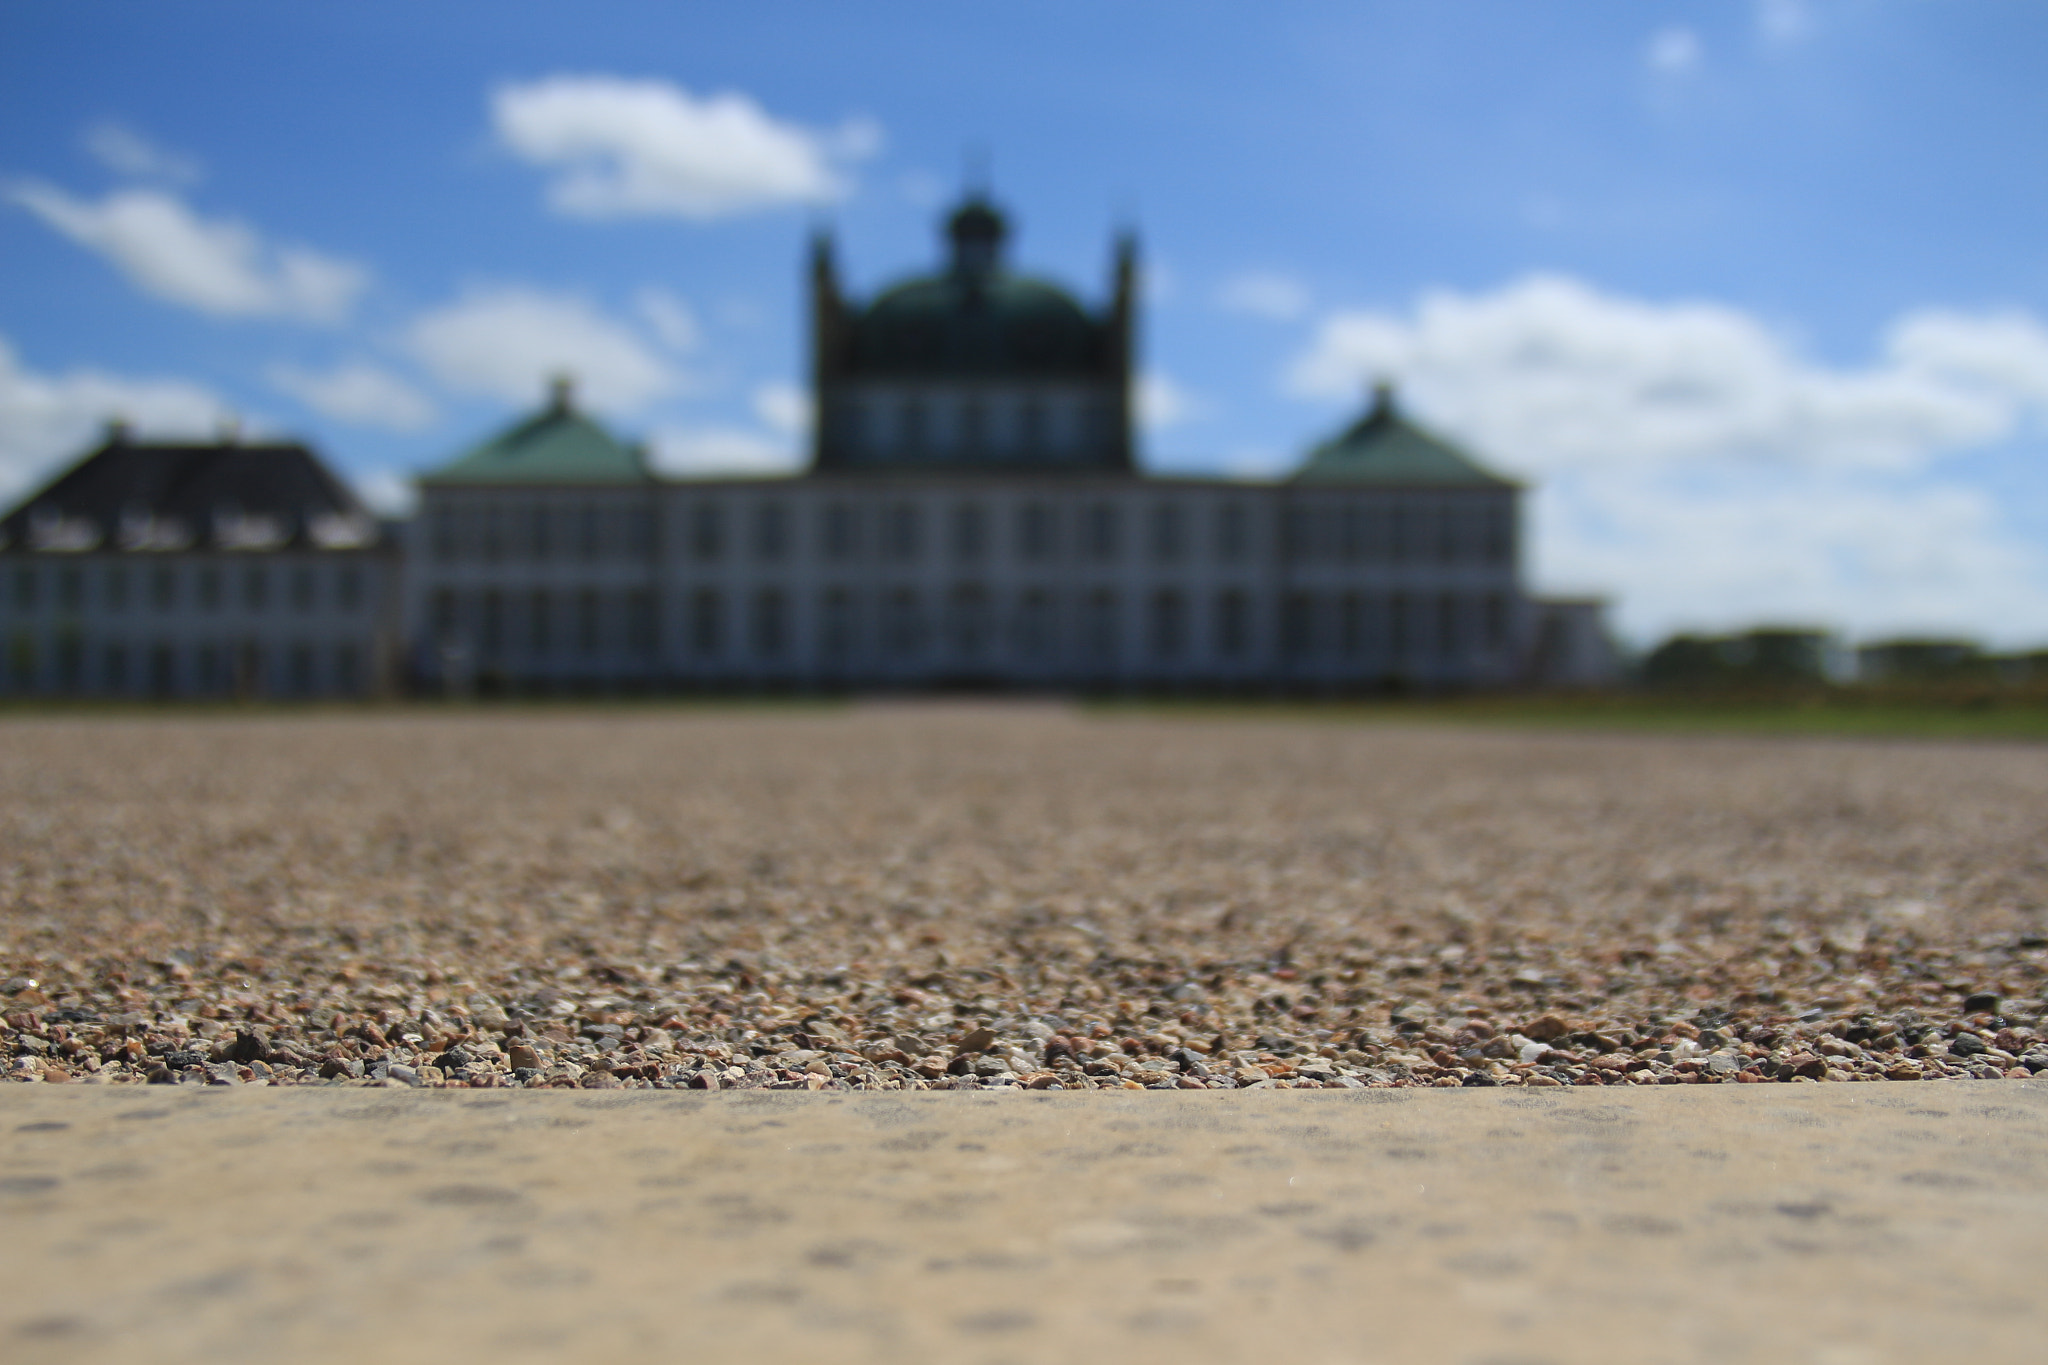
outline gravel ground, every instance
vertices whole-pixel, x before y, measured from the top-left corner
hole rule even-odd
[[[2048,748],[1474,733],[1266,721],[1092,718],[1046,706],[876,706],[829,710],[10,720],[0,727],[0,1066],[21,1082],[731,1088],[1150,1087],[1629,1084],[2021,1077],[2048,1067],[2041,998],[2048,973]]]

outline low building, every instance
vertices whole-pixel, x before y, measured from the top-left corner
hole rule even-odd
[[[301,444],[243,443],[229,435],[212,444],[140,442],[116,423],[99,446],[0,521],[0,688],[9,694],[118,697],[361,696],[376,692],[389,672],[397,566],[390,543],[351,490]]]

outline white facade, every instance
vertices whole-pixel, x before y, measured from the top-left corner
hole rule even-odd
[[[1528,662],[1532,611],[1520,589],[1514,488],[1352,488],[1102,476],[942,475],[814,476],[787,479],[608,486],[430,486],[409,544],[405,618],[412,666],[422,683],[526,690],[988,686],[1135,689],[1492,688],[1522,681]]]
[[[395,586],[392,557],[372,551],[48,552],[7,556],[0,566],[0,689],[14,695],[109,697],[330,697],[370,695],[388,674]]]

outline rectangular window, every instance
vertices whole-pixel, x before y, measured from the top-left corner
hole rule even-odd
[[[697,504],[691,511],[689,539],[692,556],[699,562],[715,562],[722,557],[724,536],[722,511],[718,504],[707,502]]]
[[[248,566],[243,572],[243,604],[245,609],[251,612],[261,612],[267,608],[269,583],[266,568],[259,566]]]
[[[305,642],[292,645],[288,658],[288,689],[294,696],[309,696],[315,691],[315,667],[313,646]]]
[[[1218,507],[1216,517],[1216,554],[1221,562],[1234,563],[1243,559],[1248,551],[1248,518],[1245,507],[1241,503],[1231,502]]]
[[[1250,641],[1248,596],[1241,590],[1230,589],[1218,594],[1215,603],[1215,641],[1217,653],[1225,658],[1240,658],[1248,652]]]
[[[504,522],[503,509],[495,505],[488,505],[478,510],[481,527],[481,556],[486,563],[497,563],[504,555]]]
[[[1499,504],[1489,509],[1486,518],[1485,548],[1486,562],[1498,566],[1505,566],[1513,561],[1513,524],[1511,507],[1505,504]]]
[[[630,554],[637,559],[645,559],[654,553],[656,532],[654,511],[650,508],[636,507],[626,512],[627,542]]]
[[[66,694],[75,694],[80,690],[83,679],[84,645],[76,630],[65,629],[57,637],[54,653],[59,691]]]
[[[1182,596],[1177,590],[1161,589],[1154,593],[1151,600],[1150,623],[1150,646],[1153,657],[1163,661],[1179,658],[1185,646],[1184,602]]]
[[[830,562],[847,562],[856,557],[858,528],[855,507],[843,502],[833,502],[824,508],[822,534],[824,557]]]
[[[1018,551],[1020,558],[1028,562],[1043,562],[1053,555],[1055,534],[1053,509],[1043,502],[1031,502],[1019,509],[1018,530]]]
[[[906,657],[913,655],[923,646],[923,625],[918,597],[914,589],[898,588],[891,592],[885,603],[883,624],[883,646],[891,656]]]
[[[708,658],[717,655],[721,648],[723,629],[721,596],[715,589],[698,589],[691,598],[690,635],[693,649],[698,656]]]
[[[433,509],[430,520],[432,553],[435,559],[442,562],[454,562],[458,556],[458,536],[456,510],[445,505]]]
[[[1176,504],[1160,503],[1151,510],[1151,553],[1154,560],[1160,563],[1177,563],[1184,553],[1184,532],[1181,508]]]
[[[1280,539],[1282,556],[1290,562],[1308,562],[1315,555],[1314,533],[1314,516],[1310,508],[1294,506],[1282,509]]]
[[[754,526],[754,553],[757,559],[766,562],[780,562],[787,550],[787,514],[783,504],[772,502],[763,504],[756,508]]]
[[[177,599],[177,575],[174,566],[160,565],[154,569],[152,576],[152,606],[159,611],[168,611],[175,608]]]
[[[819,637],[820,654],[828,660],[844,660],[854,653],[855,632],[851,594],[844,588],[827,589],[821,600],[821,625]]]
[[[176,655],[173,645],[161,642],[152,647],[150,659],[149,691],[155,696],[164,697],[172,695],[176,688]]]
[[[115,643],[106,646],[103,657],[102,678],[104,688],[111,692],[125,692],[128,688],[128,652],[125,644]]]
[[[759,591],[754,598],[751,628],[753,653],[757,656],[766,659],[779,658],[784,651],[787,628],[784,594],[778,589],[768,588]]]
[[[1365,644],[1364,603],[1359,592],[1344,593],[1340,601],[1338,619],[1338,647],[1340,655],[1347,660],[1354,660],[1364,652]]]
[[[1015,631],[1017,652],[1025,661],[1035,664],[1047,661],[1055,646],[1055,629],[1052,594],[1047,589],[1033,588],[1025,591],[1020,598]]]
[[[1489,593],[1483,598],[1482,625],[1484,646],[1488,652],[1497,652],[1505,646],[1507,633],[1507,605],[1505,596],[1500,593]]]
[[[352,695],[362,691],[361,668],[358,647],[352,643],[341,643],[334,648],[333,675],[335,690],[341,694]]]
[[[504,639],[504,596],[498,589],[488,589],[482,595],[479,629],[479,651],[486,660],[495,660],[503,653]]]
[[[584,589],[577,594],[577,646],[582,655],[589,658],[600,653],[602,639],[601,604],[599,593],[594,589]]]
[[[196,571],[195,594],[198,606],[202,611],[211,612],[218,610],[222,603],[222,572],[218,567],[210,564],[202,566]]]
[[[291,582],[291,595],[294,609],[303,614],[312,612],[316,605],[316,578],[314,569],[309,566],[299,566],[293,570]]]
[[[1457,594],[1443,593],[1437,601],[1437,652],[1442,659],[1461,658],[1465,652],[1463,602]]]
[[[129,575],[126,565],[110,565],[104,570],[103,593],[106,610],[112,612],[124,612],[128,604]]]
[[[1297,591],[1286,594],[1282,601],[1281,618],[1281,647],[1284,654],[1291,659],[1302,659],[1312,654],[1315,642],[1314,617],[1315,602],[1311,594]]]
[[[1398,592],[1391,595],[1389,602],[1388,631],[1389,652],[1396,664],[1405,664],[1413,647],[1415,634],[1412,601],[1408,594]]]
[[[20,612],[31,612],[37,607],[38,583],[36,571],[30,567],[19,567],[14,574],[14,608]]]
[[[546,589],[538,589],[531,592],[528,603],[528,642],[530,654],[545,658],[553,649],[552,597]]]
[[[961,659],[977,659],[988,646],[991,633],[987,590],[978,585],[959,585],[952,590],[948,613],[948,629],[952,651]]]
[[[1088,594],[1081,631],[1083,650],[1090,662],[1100,666],[1108,666],[1115,661],[1120,648],[1119,609],[1117,594],[1112,589],[1098,588]]]
[[[1340,509],[1338,528],[1338,555],[1344,562],[1355,563],[1364,558],[1367,532],[1364,509],[1358,503],[1347,503]]]
[[[82,570],[74,566],[66,566],[57,573],[57,599],[59,610],[75,613],[81,609],[84,595]]]
[[[527,531],[527,552],[535,562],[547,562],[552,555],[551,518],[549,510],[544,503],[529,509],[526,517]]]
[[[230,690],[229,672],[220,646],[210,643],[200,645],[197,654],[198,685],[201,693],[220,694]]]
[[[967,503],[954,507],[952,531],[952,551],[955,559],[962,562],[977,562],[985,555],[987,536],[987,512],[979,504]]]
[[[235,663],[234,690],[241,696],[259,696],[268,691],[268,663],[262,645],[254,639],[246,639],[240,644]]]
[[[650,656],[655,653],[657,642],[656,610],[653,591],[643,588],[629,590],[626,595],[627,635],[629,648],[638,656]]]
[[[585,561],[596,561],[602,556],[604,536],[604,510],[599,505],[586,503],[578,509],[577,544],[580,558]]]
[[[894,562],[908,562],[916,560],[921,552],[922,529],[920,509],[914,502],[902,501],[892,504],[887,510],[885,529],[885,553]]]
[[[356,566],[342,566],[336,573],[336,599],[338,608],[344,612],[354,612],[360,609],[362,594],[362,570]]]
[[[1090,559],[1097,561],[1111,561],[1120,554],[1121,519],[1119,510],[1114,504],[1098,503],[1087,508],[1084,535],[1086,550]]]
[[[453,590],[446,588],[435,589],[432,598],[432,617],[434,630],[437,638],[442,641],[452,641],[457,632],[458,624],[457,602]]]

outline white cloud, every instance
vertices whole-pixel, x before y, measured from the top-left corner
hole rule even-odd
[[[408,431],[426,428],[439,417],[433,403],[405,380],[378,366],[363,362],[348,362],[323,373],[288,364],[273,365],[266,373],[272,385],[322,414],[350,424]]]
[[[116,191],[95,204],[36,181],[10,186],[7,196],[77,243],[104,256],[147,294],[218,316],[272,316],[326,323],[343,322],[370,278],[364,267],[302,247],[268,244],[256,230],[231,219],[203,219],[176,196],[161,190],[132,188]]]
[[[694,312],[686,301],[660,286],[645,286],[635,294],[634,307],[656,337],[671,350],[682,352],[694,350],[701,342],[701,330]]]
[[[1815,16],[1806,0],[1756,0],[1754,10],[1757,33],[1767,47],[1781,51],[1797,45],[1812,36],[1817,26]]]
[[[1288,375],[1291,388],[1304,395],[1344,396],[1374,377],[1396,377],[1429,412],[1529,471],[1733,461],[1898,470],[1916,469],[1941,452],[1976,446],[2011,435],[2028,412],[2048,404],[2048,329],[2026,315],[1923,312],[1906,316],[1889,333],[1879,362],[1845,370],[1811,363],[1767,326],[1739,310],[1711,303],[1654,303],[1606,294],[1566,277],[1535,275],[1486,295],[1426,294],[1408,318],[1363,311],[1330,315]]]
[[[1704,48],[1696,33],[1682,26],[1673,26],[1661,30],[1652,37],[1645,51],[1645,62],[1653,72],[1666,76],[1680,76],[1697,69],[1704,57]]]
[[[1209,414],[1209,404],[1198,395],[1186,389],[1164,372],[1154,370],[1141,374],[1138,381],[1135,406],[1138,423],[1146,429],[1154,431],[1201,419]]]
[[[123,176],[166,181],[177,184],[192,184],[203,178],[203,168],[196,158],[160,146],[130,127],[112,120],[92,125],[84,134],[83,143],[87,152],[108,169]]]
[[[357,475],[352,480],[357,494],[373,513],[381,517],[398,518],[408,517],[418,509],[419,490],[413,478],[402,471],[386,468],[381,468]]]
[[[575,379],[578,394],[599,409],[631,411],[681,388],[682,375],[655,352],[634,328],[603,313],[584,298],[510,286],[474,289],[460,299],[418,316],[408,328],[405,344],[439,382],[457,392],[486,395],[524,406],[539,403],[551,376],[565,372]]]
[[[1250,315],[1278,322],[1291,322],[1304,316],[1310,311],[1311,301],[1305,285],[1290,276],[1272,271],[1252,271],[1237,276],[1225,283],[1217,293],[1217,305],[1226,311]]]
[[[812,405],[808,390],[786,382],[774,382],[757,386],[752,396],[752,405],[757,417],[767,426],[782,436],[796,438],[807,436],[812,425]]]
[[[702,220],[840,197],[846,188],[838,163],[861,159],[879,148],[882,132],[870,119],[853,119],[835,132],[821,132],[772,117],[747,95],[731,91],[700,98],[674,82],[603,75],[557,75],[529,82],[501,85],[491,96],[492,119],[499,138],[524,160],[557,172],[548,189],[549,204],[567,215],[594,218],[665,215]]]
[[[734,426],[666,427],[655,432],[649,442],[649,461],[658,472],[679,477],[705,477],[717,475],[776,475],[797,472],[803,465],[803,456],[796,444],[786,436]]]
[[[2048,415],[2048,326],[2027,314],[1915,310],[1886,329],[1874,360],[1855,366],[1820,365],[1755,317],[1721,304],[1643,302],[1555,276],[1527,278],[1486,294],[1429,293],[1406,315],[1360,311],[1329,316],[1287,377],[1300,395],[1352,399],[1375,376],[1400,380],[1405,405],[1503,467],[1536,480],[1536,571],[1549,587],[1617,591],[1624,624],[1645,640],[1675,627],[1801,617],[1860,630],[1973,629],[2006,641],[2048,635],[2048,562],[2005,525],[1997,499],[1942,475],[1942,459],[2041,430]]]
[[[119,418],[144,436],[211,436],[230,415],[227,406],[215,395],[198,385],[175,379],[136,379],[80,368],[61,374],[39,373],[22,366],[10,341],[0,336],[0,499],[20,495],[35,481],[48,476],[59,463],[75,457],[97,443],[107,422]]]

